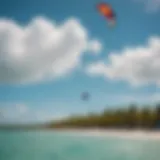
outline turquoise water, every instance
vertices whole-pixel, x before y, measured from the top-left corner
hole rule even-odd
[[[160,160],[160,141],[146,140],[131,140],[115,138],[100,137],[74,136],[64,133],[59,133],[51,131],[31,132],[13,132],[0,131],[0,160]]]

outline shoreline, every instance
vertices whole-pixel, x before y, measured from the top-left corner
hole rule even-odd
[[[66,133],[73,136],[81,136],[98,137],[104,137],[121,138],[137,140],[160,140],[160,130],[154,131],[142,130],[138,129],[136,130],[118,129],[54,129],[55,132],[64,133]]]
[[[105,138],[103,137],[112,138],[117,138],[135,140],[159,140],[160,142],[160,130],[153,130],[135,129],[111,129],[93,128],[56,128],[37,128],[33,129],[25,128],[27,129],[21,128],[17,129],[13,128],[15,129],[0,129],[0,131],[14,131],[23,132],[27,131],[28,132],[33,131],[37,131],[42,132],[40,131],[47,132],[52,132],[61,134],[64,133],[70,136],[74,136],[82,137],[80,136],[91,137],[100,137]]]

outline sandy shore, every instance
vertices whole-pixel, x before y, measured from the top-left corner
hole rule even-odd
[[[106,137],[125,138],[141,140],[149,140],[151,139],[156,140],[160,140],[160,131],[153,131],[137,130],[124,130],[108,129],[58,129],[55,131],[66,133],[73,136],[91,136]]]

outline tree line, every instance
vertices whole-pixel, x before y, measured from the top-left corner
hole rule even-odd
[[[49,123],[49,127],[54,128],[66,128],[64,127],[71,128],[78,127],[87,128],[91,127],[91,128],[95,127],[104,128],[121,128],[119,129],[126,128],[135,129],[133,128],[153,129],[160,128],[160,104],[157,105],[153,107],[152,106],[144,107],[137,107],[137,106],[133,104],[126,108],[112,109],[105,109],[104,111],[99,114],[94,113],[83,116],[72,116],[68,118],[54,122],[50,124]]]

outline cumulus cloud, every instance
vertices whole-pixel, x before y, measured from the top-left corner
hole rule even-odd
[[[108,58],[108,64],[103,61],[91,64],[87,67],[87,71],[90,75],[99,76],[103,76],[109,78],[113,80],[121,80],[126,81],[133,85],[144,85],[153,84],[160,85],[160,37],[153,37],[149,38],[148,43],[146,46],[141,46],[133,48],[126,48],[120,52],[116,53],[114,52],[110,53],[110,54]]]
[[[134,1],[140,2],[144,4],[146,9],[148,12],[153,12],[151,13],[156,12],[160,10],[160,0],[136,0]]]
[[[88,37],[87,31],[81,24],[77,19],[73,18],[67,19],[63,24],[57,25],[54,21],[47,19],[43,17],[35,17],[29,24],[25,26],[16,23],[15,21],[7,19],[0,19],[0,83],[22,83],[22,84],[34,82],[56,78],[62,76],[71,72],[80,65],[81,59],[84,52],[91,51],[96,53],[101,49],[100,44],[97,40],[93,40]]]
[[[93,53],[97,54],[101,51],[102,47],[102,44],[97,40],[92,40],[88,45],[88,50]]]

